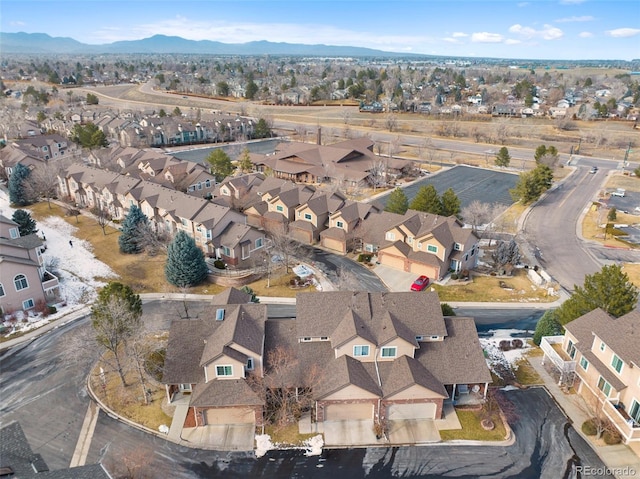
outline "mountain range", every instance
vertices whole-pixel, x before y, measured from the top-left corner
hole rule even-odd
[[[176,36],[156,35],[141,40],[123,41],[97,45],[84,44],[70,37],[52,37],[43,33],[12,33],[0,32],[0,51],[4,54],[10,53],[15,54],[201,54],[224,55],[280,55],[303,56],[358,57],[415,57],[416,54],[396,53],[360,47],[298,44],[257,41],[245,43],[226,43],[205,40],[199,41],[189,40]]]

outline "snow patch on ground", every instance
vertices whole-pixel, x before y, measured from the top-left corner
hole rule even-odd
[[[322,435],[317,435],[305,441],[306,448],[306,452],[305,454],[307,457],[312,456],[318,456],[322,453],[322,449],[324,444],[323,437]]]
[[[46,267],[52,261],[57,261],[56,271],[58,275],[61,300],[56,306],[57,312],[44,318],[39,316],[26,315],[28,322],[22,322],[20,317],[15,325],[21,331],[37,328],[51,321],[83,307],[93,301],[97,295],[96,290],[106,283],[95,278],[103,278],[114,279],[118,276],[105,264],[97,260],[92,252],[91,243],[73,236],[77,229],[60,217],[51,216],[37,222],[38,236],[46,238],[45,244],[46,248],[43,256]],[[10,207],[8,195],[5,191],[0,190],[0,210],[5,217],[11,218],[16,209]],[[14,327],[9,323],[4,324],[8,327]]]
[[[271,441],[270,435],[266,434],[265,434],[255,436],[256,442],[255,454],[257,458],[263,457],[269,450],[275,449],[275,445]]]
[[[487,363],[493,372],[503,378],[503,371],[509,370],[516,370],[519,362],[523,359],[531,348],[527,341],[528,337],[522,337],[523,331],[517,330],[492,330],[493,336],[489,338],[480,338],[480,343],[485,353],[487,359]],[[517,338],[522,341],[524,347],[503,351],[500,348],[500,341],[512,341]]]

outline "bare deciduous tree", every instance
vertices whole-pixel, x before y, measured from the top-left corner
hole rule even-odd
[[[101,228],[104,236],[106,234],[106,227],[111,220],[111,215],[108,210],[95,206],[91,211],[95,218],[97,223]]]
[[[289,230],[288,224],[281,224],[267,229],[269,238],[271,241],[271,249],[273,252],[281,255],[286,269],[286,273],[289,273],[290,267],[292,260],[306,254],[304,247],[301,243],[291,238]]]
[[[315,364],[307,367],[302,367],[301,362],[292,351],[282,346],[278,346],[267,353],[264,369],[264,374],[261,378],[258,372],[251,374],[248,378],[248,382],[257,395],[263,399],[266,405],[265,422],[279,427],[283,427],[299,419],[302,412],[309,410],[313,404],[313,390],[319,383],[322,377],[321,368]]]
[[[471,225],[473,230],[477,231],[479,226],[486,224],[494,218],[491,217],[492,209],[491,204],[482,202],[475,200],[461,210],[461,216],[466,223]]]

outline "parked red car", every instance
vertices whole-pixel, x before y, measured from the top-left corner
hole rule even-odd
[[[422,291],[427,287],[429,283],[429,279],[428,277],[423,275],[419,277],[415,280],[411,286],[411,291]]]

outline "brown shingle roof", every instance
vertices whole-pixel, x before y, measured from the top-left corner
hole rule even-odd
[[[199,384],[195,385],[190,402],[190,406],[199,407],[251,406],[258,405],[263,405],[263,402],[243,379],[216,379],[204,384]]]
[[[493,382],[479,341],[473,318],[454,317],[456,318],[444,318],[448,335],[442,342],[420,342],[420,349],[416,350],[415,358],[429,370],[435,378],[444,384],[464,384],[488,382]]]
[[[407,356],[402,356],[392,362],[388,368],[388,374],[385,374],[382,381],[383,387],[384,397],[390,397],[413,385],[419,385],[447,399],[448,395],[442,383],[435,378],[420,362]]]
[[[591,349],[594,339],[594,334],[598,337],[624,361],[628,363],[633,362],[636,366],[640,366],[640,312],[634,310],[618,318],[612,317],[603,310],[598,308],[568,323],[564,326],[577,340],[576,347],[582,352]]]

